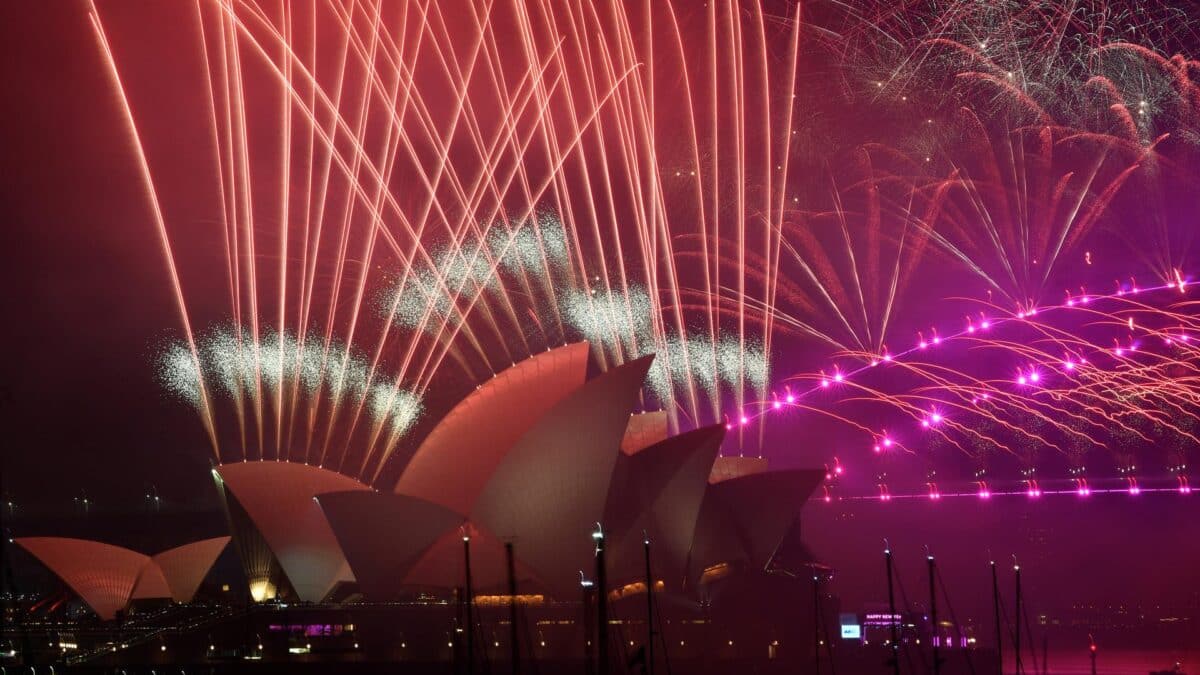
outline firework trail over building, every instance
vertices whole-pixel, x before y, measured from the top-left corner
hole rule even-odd
[[[656,353],[642,405],[667,410],[675,430],[723,420],[738,429],[726,451],[760,453],[767,433],[758,421],[762,410],[804,408],[781,425],[844,424],[864,434],[865,462],[885,443],[931,471],[942,463],[889,429],[906,422],[969,460],[971,479],[999,471],[1008,456],[1025,482],[1060,455],[1074,481],[1096,452],[1126,476],[1159,436],[1189,443],[1195,431],[1176,421],[1195,401],[1192,346],[1178,337],[1197,327],[1185,291],[1193,229],[1187,210],[1200,121],[1195,62],[1173,54],[1195,43],[1195,20],[1166,6],[1113,3],[815,3],[506,3],[366,2],[199,2],[189,5],[192,92],[179,108],[203,121],[204,137],[189,139],[191,191],[208,199],[210,213],[181,218],[177,183],[158,178],[179,168],[140,122],[154,90],[122,78],[138,59],[135,35],[103,1],[91,9],[101,64],[111,72],[180,310],[182,336],[160,350],[166,387],[196,408],[218,459],[283,458],[318,464],[373,481],[443,405],[516,361],[565,342],[587,338],[600,368]],[[1038,308],[1135,288],[1176,284],[1175,298],[1136,304],[1124,295],[1088,306],[1086,319],[1032,320]],[[970,356],[962,363],[924,358],[940,336],[931,326],[964,316],[952,333]],[[1117,344],[1173,341],[1159,356],[1115,356]],[[1014,391],[1018,377],[1035,373],[1056,382]],[[833,380],[876,363],[889,374]],[[1184,473],[1182,449],[1158,467]],[[1013,335],[983,329],[984,322],[1003,320]],[[838,401],[823,394],[832,384],[848,393]]]

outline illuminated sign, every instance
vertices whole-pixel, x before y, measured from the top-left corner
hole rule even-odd
[[[869,613],[864,616],[863,625],[872,626],[883,626],[900,625],[902,616],[900,614],[880,613]]]
[[[348,624],[270,624],[267,629],[271,632],[282,632],[302,635],[306,637],[337,637],[345,634],[350,635],[354,630],[354,624]]]
[[[861,627],[858,622],[858,618],[856,614],[852,613],[843,613],[839,615],[839,621],[841,628],[841,637],[844,639],[852,639],[856,640],[861,639],[862,635]]]

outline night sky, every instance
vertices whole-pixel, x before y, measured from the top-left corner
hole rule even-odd
[[[5,274],[6,345],[17,357],[4,360],[4,415],[10,432],[4,453],[4,491],[20,502],[69,500],[85,489],[98,500],[139,499],[147,484],[156,483],[175,498],[196,499],[207,493],[201,471],[208,462],[191,414],[160,395],[151,365],[155,347],[172,328],[173,307],[134,160],[124,134],[108,77],[99,66],[97,48],[88,26],[84,2],[4,5],[3,74],[3,181]]]

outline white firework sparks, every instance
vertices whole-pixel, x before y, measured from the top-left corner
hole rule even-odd
[[[499,226],[492,228],[488,235],[488,248],[504,269],[514,273],[523,271],[538,276],[547,270],[553,273],[561,272],[568,264],[568,245],[565,232],[557,217],[539,216],[541,222],[536,228],[528,224],[520,226],[510,233]]]
[[[400,435],[407,431],[418,419],[423,410],[423,405],[419,397],[408,391],[387,384],[375,384],[371,389],[369,403],[371,412],[374,419],[387,421],[390,425],[390,433],[394,435]]]
[[[769,360],[760,344],[749,342],[744,345],[736,339],[726,338],[713,342],[709,336],[697,333],[688,335],[686,341],[677,336],[669,336],[658,349],[654,363],[648,376],[650,388],[659,400],[666,401],[681,388],[691,386],[706,393],[711,399],[717,399],[722,389],[737,391],[743,388],[761,388],[769,377]]]
[[[619,348],[636,356],[647,352],[646,346],[653,346],[652,313],[651,299],[645,289],[634,286],[625,294],[596,290],[588,291],[573,289],[561,295],[560,309],[565,321],[592,343],[608,349]]]
[[[551,216],[540,216],[542,224],[536,227],[528,221],[509,230],[499,224],[489,228],[482,238],[467,237],[455,246],[443,246],[432,253],[433,263],[430,269],[413,272],[397,280],[376,302],[382,315],[389,316],[394,324],[405,328],[437,332],[443,324],[454,325],[467,317],[456,315],[456,298],[468,300],[482,294],[503,295],[510,283],[501,273],[526,275],[546,285],[553,284],[568,265],[568,245],[565,232],[560,222]]]
[[[373,379],[370,361],[336,339],[327,343],[321,336],[310,334],[303,340],[288,332],[265,331],[257,341],[228,329],[217,329],[200,339],[197,347],[199,363],[183,343],[170,344],[159,357],[159,378],[168,391],[196,407],[202,403],[202,383],[215,383],[218,391],[237,401],[255,401],[263,390],[273,395],[264,397],[270,402],[277,401],[279,393],[293,386],[310,398],[324,396],[333,405],[364,404],[378,424],[386,425],[395,436],[409,429],[423,410],[420,398],[411,392],[384,382],[390,379],[377,371]]]
[[[656,358],[647,377],[649,389],[662,402],[671,401],[680,390],[692,388],[703,391],[712,399],[718,399],[722,389],[737,391],[745,387],[762,388],[769,377],[769,359],[760,343],[752,341],[743,342],[734,338],[715,338],[701,333],[690,333],[685,336],[669,333],[657,341],[654,336],[651,298],[643,287],[633,286],[626,295],[614,293],[574,291],[563,294],[561,310],[566,321],[594,345],[614,358],[622,356],[629,358],[655,353]]]
[[[201,383],[194,358],[190,350],[183,343],[173,343],[166,348],[158,358],[158,374],[160,380],[167,391],[197,408],[202,406]]]

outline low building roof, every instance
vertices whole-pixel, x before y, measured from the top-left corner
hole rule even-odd
[[[353,574],[321,508],[315,498],[319,494],[344,491],[367,491],[368,487],[355,479],[329,470],[299,463],[261,461],[224,464],[216,469],[225,485],[232,492],[267,542],[295,591],[303,601],[321,602],[339,581],[353,581]]]
[[[546,412],[514,446],[494,471],[471,513],[473,520],[501,538],[517,540],[521,548],[520,558],[562,598],[578,588],[578,570],[590,566],[591,551],[587,544],[591,524],[603,520],[610,483],[624,433],[647,372],[653,360],[652,354],[618,366],[587,382]]]
[[[102,619],[111,620],[134,599],[171,598],[180,602],[191,601],[200,583],[228,542],[230,537],[220,537],[188,544],[151,556],[110,544],[89,540],[59,537],[25,537],[14,542],[33,555],[62,580]]]
[[[516,443],[549,411],[564,398],[583,384],[585,379],[589,346],[587,342],[578,342],[537,354],[503,371],[479,387],[451,410],[422,443],[400,476],[394,491],[441,505],[463,515],[470,514],[480,493],[493,473]]]

